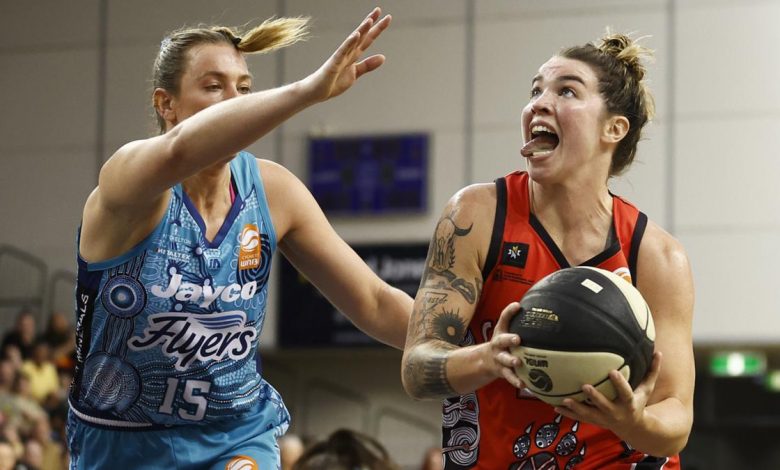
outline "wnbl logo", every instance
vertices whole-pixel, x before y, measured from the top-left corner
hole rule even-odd
[[[150,315],[148,319],[149,325],[144,331],[142,337],[136,336],[130,338],[127,344],[130,349],[138,351],[158,346],[165,355],[176,359],[175,369],[184,370],[195,361],[219,360],[227,356],[234,360],[239,360],[248,356],[258,333],[253,326],[245,326],[246,318],[245,313],[240,310],[208,314],[198,314],[183,312],[167,312]]]

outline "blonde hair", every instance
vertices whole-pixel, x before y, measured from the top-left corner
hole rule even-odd
[[[162,41],[153,66],[153,88],[161,88],[173,94],[178,94],[181,78],[187,66],[187,53],[191,48],[203,44],[216,44],[223,43],[232,45],[239,51],[246,54],[270,52],[293,44],[307,37],[307,24],[310,19],[303,17],[283,18],[269,18],[261,24],[242,33],[236,29],[224,26],[184,27],[167,34]],[[165,131],[165,122],[159,114],[155,112],[161,134]]]
[[[655,111],[654,99],[645,81],[646,69],[643,61],[652,57],[653,52],[625,34],[611,32],[607,30],[606,34],[599,40],[598,44],[591,43],[581,46],[570,47],[560,52],[559,56],[582,61],[593,68],[599,80],[599,90],[604,98],[607,109],[612,114],[625,116],[629,121],[629,131],[618,145],[613,156],[610,171],[610,176],[618,175],[627,169],[634,160],[642,129],[646,123],[654,117]]]

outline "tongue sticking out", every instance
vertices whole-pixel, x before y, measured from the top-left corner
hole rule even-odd
[[[527,158],[535,156],[538,154],[549,152],[553,150],[557,147],[559,140],[556,135],[548,133],[541,133],[525,144],[521,150],[521,155]]]

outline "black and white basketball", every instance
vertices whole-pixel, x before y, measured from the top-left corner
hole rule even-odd
[[[536,396],[547,403],[558,405],[566,398],[582,401],[587,398],[580,388],[585,384],[591,384],[611,401],[617,394],[608,376],[609,371],[618,370],[634,389],[641,382],[650,366],[654,347],[655,331],[651,313],[642,295],[630,282],[607,270],[589,267],[574,267],[556,271],[537,282],[520,301],[520,310],[510,322],[509,332],[520,335],[521,345],[513,349],[512,353],[521,359],[521,365],[516,368],[516,373]]]

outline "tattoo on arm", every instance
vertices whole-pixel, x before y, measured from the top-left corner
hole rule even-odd
[[[423,354],[416,352],[411,353],[408,359],[404,370],[404,374],[407,378],[407,383],[413,384],[414,390],[414,395],[420,398],[435,398],[448,397],[457,395],[447,379],[446,368],[448,350],[430,350]]]
[[[476,277],[472,283],[454,273],[456,238],[469,235],[474,225],[464,228],[457,226],[452,213],[440,219],[430,245],[419,293],[422,297],[412,314],[410,332],[407,342],[408,353],[403,371],[405,382],[414,396],[421,398],[440,398],[458,395],[452,387],[447,376],[446,368],[449,355],[462,342],[467,330],[467,322],[460,314],[459,308],[454,305],[449,305],[451,293],[455,292],[472,305],[478,300],[482,282]]]
[[[452,214],[442,218],[437,225],[435,233],[430,245],[428,257],[422,279],[421,285],[436,289],[453,290],[459,293],[472,305],[476,302],[478,295],[477,287],[464,279],[460,278],[451,270],[455,263],[455,237],[465,237],[472,231],[473,224],[466,228],[458,227],[452,218]]]
[[[446,371],[446,366],[449,352],[455,349],[462,340],[466,330],[466,323],[458,314],[457,310],[449,310],[442,305],[447,301],[449,294],[440,292],[424,292],[421,309],[412,312],[416,336],[409,341],[409,345],[416,344],[415,348],[409,354],[404,371],[406,382],[414,387],[414,395],[423,398],[439,398],[457,395],[449,382]]]

